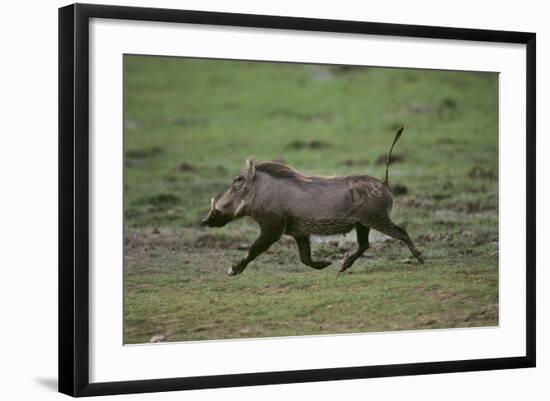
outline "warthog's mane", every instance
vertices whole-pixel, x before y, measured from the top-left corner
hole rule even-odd
[[[289,178],[307,182],[310,182],[316,180],[325,180],[334,178],[335,177],[312,176],[308,176],[296,170],[290,166],[283,163],[270,161],[266,161],[264,162],[260,162],[256,164],[256,170],[267,174],[275,178]]]

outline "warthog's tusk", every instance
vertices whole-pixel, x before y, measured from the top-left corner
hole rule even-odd
[[[210,209],[213,210],[214,206],[214,198],[211,198],[211,204]]]
[[[235,212],[234,215],[234,217],[238,217],[242,210],[243,210],[245,206],[245,202],[246,201],[242,200]]]

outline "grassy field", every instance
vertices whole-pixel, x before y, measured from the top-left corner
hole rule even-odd
[[[497,74],[200,60],[125,55],[124,69],[125,201],[125,342],[171,341],[483,326],[498,325],[498,78]],[[406,128],[394,151],[395,161],[390,168],[390,183],[398,185],[392,218],[406,229],[427,260],[423,266],[414,261],[405,245],[371,231],[372,247],[345,274],[336,274],[344,255],[355,247],[355,234],[314,241],[313,256],[327,258],[335,264],[320,272],[300,264],[294,240],[287,236],[252,263],[241,276],[227,277],[227,268],[242,257],[258,233],[257,225],[247,217],[218,229],[199,227],[199,220],[208,213],[210,197],[226,189],[249,156],[262,160],[283,160],[304,173],[324,175],[367,174],[383,178],[385,157],[396,130],[404,123]]]

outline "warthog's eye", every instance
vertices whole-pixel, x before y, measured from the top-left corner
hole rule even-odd
[[[244,181],[244,177],[242,176],[237,176],[233,181],[234,186],[237,187],[238,187],[242,185]]]

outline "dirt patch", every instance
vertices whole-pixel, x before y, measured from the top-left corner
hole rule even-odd
[[[390,184],[390,189],[395,196],[401,196],[405,195],[409,192],[408,187],[407,187],[404,185],[396,183],[397,184]]]
[[[370,164],[370,163],[368,160],[364,159],[352,160],[354,159],[348,159],[343,161],[339,164],[350,167],[355,166],[366,166]]]
[[[395,163],[404,162],[405,160],[404,156],[400,154],[392,154],[390,158],[390,164]],[[387,157],[386,153],[378,157],[375,162],[376,165],[386,165]]]
[[[178,165],[176,169],[177,169],[178,172],[192,172],[197,170],[196,166],[195,166],[192,164],[187,162],[183,162]]]
[[[199,253],[207,253],[211,250],[226,250],[230,249],[243,250],[247,250],[250,244],[245,240],[238,238],[232,238],[218,234],[201,233],[191,229],[182,231],[162,227],[160,228],[154,228],[150,231],[144,232],[127,232],[125,239],[125,245],[124,249],[127,260],[139,260],[145,257],[153,257],[156,255],[165,255],[183,252],[187,254],[191,249],[200,249]]]
[[[484,210],[487,210],[487,207],[481,204],[481,202],[477,201],[470,201],[466,202],[455,205],[454,209],[459,212],[461,212],[469,214],[477,213]]]
[[[436,194],[429,198],[424,198],[413,196],[403,196],[398,199],[398,207],[406,207],[417,208],[435,212],[436,216],[441,218],[445,221],[449,220],[456,221],[464,217],[464,215],[471,215],[491,213],[499,209],[497,201],[489,199],[482,200],[466,200],[454,201],[444,200],[452,197],[448,194]],[[446,203],[442,204],[438,201],[443,201]]]
[[[404,107],[400,112],[402,114],[412,113],[419,114],[427,114],[435,112],[441,114],[453,112],[457,109],[458,105],[455,99],[447,97],[443,99],[435,107],[431,105],[425,103],[417,102],[411,102]]]
[[[498,208],[498,200],[489,198],[489,199],[480,200],[458,201],[449,206],[451,207],[448,208],[456,212],[467,214],[475,214],[488,212],[492,211],[496,211]]]
[[[228,249],[246,250],[249,248],[249,244],[240,241],[229,237],[220,235],[212,234],[200,234],[194,243],[195,247],[200,248]]]
[[[143,249],[146,245],[148,241],[147,242],[147,237],[144,235],[136,234],[132,234],[130,235],[126,235],[125,240],[125,247],[126,251],[131,251],[139,249]]]
[[[457,102],[452,98],[447,97],[443,99],[440,103],[438,107],[438,111],[440,112],[449,111],[455,110],[457,107]]]
[[[485,321],[493,319],[498,314],[498,310],[491,310],[490,308],[486,308],[486,309],[479,311],[473,312],[466,315],[464,319],[465,322],[470,322]]]
[[[438,323],[438,320],[433,318],[427,317],[421,317],[419,320],[419,325],[424,326],[431,326]]]
[[[451,137],[443,137],[445,138],[440,138],[436,140],[437,145],[438,144],[445,145],[455,145],[463,143],[464,142],[460,142],[456,139]]]
[[[489,232],[478,232],[472,235],[468,238],[471,238],[474,245],[478,246],[483,245],[493,245],[497,250],[499,245],[498,241],[499,239],[497,233]]]
[[[396,239],[388,237],[386,237],[376,242],[371,242],[371,249],[370,253],[366,253],[362,256],[371,257],[377,257],[375,256],[382,254],[376,252],[382,251],[395,246],[400,242]]]
[[[162,252],[169,247],[169,243],[164,241],[164,236],[161,234],[127,234],[125,238],[124,254],[125,258],[125,269],[131,268],[132,264],[131,262],[149,257],[162,249]]]
[[[426,198],[422,198],[414,196],[403,196],[399,201],[399,206],[402,206],[414,208],[420,208],[428,210],[435,210],[435,205],[432,199]]]
[[[163,149],[157,146],[153,146],[155,147],[140,149],[127,149],[125,152],[125,157],[127,162],[133,162],[140,161],[151,158],[163,153]]]
[[[305,149],[316,150],[328,148],[330,148],[332,145],[328,143],[318,140],[306,141],[297,140],[291,142],[286,145],[286,148],[296,150],[301,150]]]
[[[441,232],[443,233],[438,233],[422,234],[417,236],[417,242],[420,243],[429,243],[435,241],[441,241],[450,243],[454,242],[455,238],[455,234],[454,234],[450,232]]]
[[[436,193],[432,195],[432,198],[437,201],[447,199],[451,197],[451,195],[446,193]]]
[[[303,113],[298,111],[287,109],[277,109],[270,112],[268,116],[276,118],[280,117],[288,119],[292,119],[301,121],[314,122],[328,123],[333,120],[333,116],[331,113],[325,112]]]

